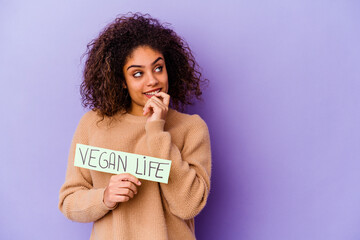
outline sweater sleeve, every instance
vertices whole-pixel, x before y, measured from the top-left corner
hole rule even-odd
[[[184,146],[181,152],[176,145],[172,142],[170,133],[163,130],[165,121],[161,120],[147,123],[146,127],[147,142],[149,150],[152,156],[172,161],[168,184],[160,183],[161,189],[171,212],[175,215],[183,219],[190,219],[196,216],[204,207],[208,197],[210,186],[211,162],[211,158],[210,139],[206,123],[197,115],[193,115],[190,120],[192,124],[184,131],[185,137]]]
[[[77,143],[88,144],[87,126],[90,120],[87,117],[88,113],[81,119],[75,132],[71,145],[68,160],[65,182],[60,189],[59,200],[59,204],[58,206],[61,212],[70,220],[81,222],[92,222],[97,220],[104,216],[110,210],[103,202],[104,188],[95,189],[92,184],[92,178],[91,180],[90,170],[77,167],[74,166],[75,147]]]

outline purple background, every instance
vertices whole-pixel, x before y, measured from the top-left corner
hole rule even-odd
[[[20,1],[0,0],[0,60],[1,144],[0,239],[88,239],[92,225],[68,221],[58,210],[58,192],[64,180],[69,146],[76,126],[84,111],[80,103],[79,88],[83,64],[79,61],[87,44],[118,14],[130,11],[146,12],[163,21],[171,23],[178,34],[184,37],[192,48],[206,78],[210,79],[210,85],[205,92],[203,101],[190,108],[188,112],[200,114],[208,124],[211,136],[213,156],[212,187],[208,204],[196,220],[197,239],[285,240],[351,240],[360,239],[360,112],[360,1],[333,0],[205,1],[88,1]]]

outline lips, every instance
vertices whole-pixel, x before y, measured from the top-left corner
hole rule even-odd
[[[143,93],[149,98],[150,98],[156,94],[157,93],[161,91],[161,88],[157,88],[159,89],[156,89],[145,92]]]

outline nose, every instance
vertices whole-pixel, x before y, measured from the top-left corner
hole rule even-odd
[[[156,86],[159,82],[157,78],[151,73],[149,75],[148,73],[147,85],[150,86]]]

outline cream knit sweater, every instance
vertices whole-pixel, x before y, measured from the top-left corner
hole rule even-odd
[[[89,111],[82,117],[74,135],[70,150],[65,182],[60,190],[59,203],[59,208],[68,219],[80,222],[94,222],[90,239],[159,240],[165,239],[180,240],[195,239],[194,226],[194,217],[205,207],[210,187],[211,159],[210,141],[207,125],[198,115],[188,115],[169,109],[166,120],[146,122],[146,117],[123,114],[118,114],[111,118],[105,118],[102,122],[100,117],[95,111]],[[74,167],[74,158],[76,142],[98,147],[139,154],[171,160],[172,164],[168,184],[159,183],[140,179],[142,183],[134,197],[127,202],[121,203],[111,209],[105,206],[103,202],[103,195],[110,178],[111,174]]]

